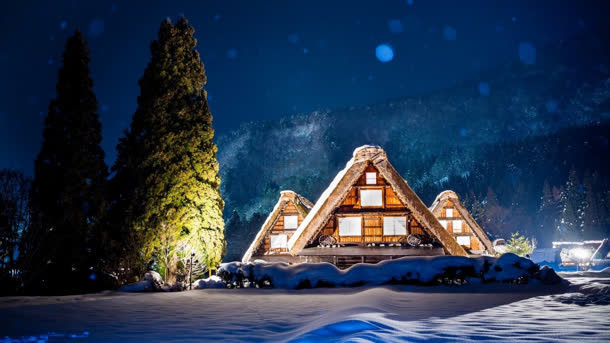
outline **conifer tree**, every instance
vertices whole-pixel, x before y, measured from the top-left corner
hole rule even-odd
[[[543,247],[549,246],[553,238],[553,234],[559,215],[559,210],[557,201],[555,201],[550,185],[546,179],[543,185],[543,187],[540,205],[538,212],[538,228],[536,237]]]
[[[59,71],[55,99],[51,101],[44,126],[42,147],[35,162],[30,208],[32,213],[32,226],[23,241],[24,265],[22,266],[27,289],[57,293],[83,291],[96,277],[95,270],[98,236],[97,225],[104,209],[104,190],[107,173],[101,142],[101,126],[97,112],[98,104],[92,88],[93,84],[90,77],[88,49],[80,30],[67,40],[63,58],[63,65]]]
[[[141,91],[131,125],[118,147],[118,159],[113,169],[116,173],[113,182],[114,217],[122,218],[123,235],[127,235],[134,244],[136,259],[141,269],[147,265],[155,267],[171,281],[180,276],[179,261],[186,255],[193,253],[199,262],[211,267],[219,263],[225,248],[223,213],[224,203],[219,192],[220,180],[216,155],[217,148],[213,141],[212,116],[208,107],[205,90],[206,78],[203,65],[195,48],[197,41],[193,36],[194,31],[185,18],[181,18],[175,25],[168,19],[161,24],[157,39],[151,45],[151,60],[139,82]]]
[[[584,209],[586,205],[584,194],[584,187],[580,184],[577,173],[574,167],[572,167],[561,196],[561,215],[558,227],[558,238],[570,240],[578,240],[583,238],[584,214]]]

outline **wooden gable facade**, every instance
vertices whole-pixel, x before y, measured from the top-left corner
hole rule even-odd
[[[389,184],[372,164],[369,164],[357,181],[351,188],[348,194],[324,227],[313,240],[310,246],[325,245],[331,242],[335,245],[351,245],[368,246],[384,244],[407,247],[411,246],[406,239],[412,234],[424,242],[433,243],[434,238],[424,231],[411,212],[400,200]]]
[[[269,259],[269,256],[275,256],[274,261],[279,261],[286,260],[281,257],[288,255],[287,243],[290,239],[309,211],[313,207],[312,203],[302,196],[292,191],[282,191],[279,199],[274,209],[269,215],[252,244],[246,252],[241,260],[244,262],[257,259]]]
[[[472,254],[493,254],[494,252],[492,243],[488,237],[461,202],[457,194],[450,189],[439,194],[430,209],[439,220],[441,224],[454,238],[458,244]]]

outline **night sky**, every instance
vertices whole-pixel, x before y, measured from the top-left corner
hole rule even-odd
[[[50,1],[3,1],[0,10],[0,168],[17,168],[31,176],[34,160],[40,147],[42,127],[48,104],[55,94],[55,83],[65,41],[79,27],[89,40],[92,73],[104,135],[103,143],[109,165],[114,161],[116,144],[123,131],[129,125],[139,91],[137,82],[150,58],[149,45],[156,36],[161,21],[167,17],[174,20],[184,14],[195,28],[199,51],[206,68],[209,99],[217,135],[229,131],[248,121],[277,118],[312,110],[382,102],[387,99],[449,87],[457,82],[476,78],[480,72],[509,61],[521,59],[530,64],[531,49],[541,49],[550,42],[571,37],[583,30],[594,28],[608,18],[608,2],[556,1],[433,1],[419,0],[357,1],[161,1],[115,1],[54,0]]]

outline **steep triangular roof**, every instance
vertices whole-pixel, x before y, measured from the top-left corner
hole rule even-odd
[[[290,190],[285,190],[280,192],[280,198],[270,213],[261,227],[255,238],[245,253],[242,259],[244,263],[248,262],[255,250],[258,248],[266,234],[274,225],[287,205],[291,202],[293,203],[303,218],[305,218],[313,206],[311,202],[302,196]]]
[[[347,163],[345,168],[338,173],[332,182],[316,202],[313,208],[306,217],[288,243],[288,249],[291,255],[297,255],[326,223],[332,215],[334,210],[342,203],[369,163],[376,167],[382,177],[386,180],[402,203],[410,209],[415,219],[432,235],[438,239],[450,255],[469,256],[466,252],[442,226],[437,219],[389,162],[384,150],[377,146],[370,146],[366,145],[355,149],[352,159]]]
[[[474,234],[484,245],[488,253],[493,254],[494,252],[493,245],[489,238],[484,231],[473,218],[469,212],[461,202],[458,195],[453,190],[445,190],[438,195],[430,208],[433,214],[438,218],[442,210],[444,204],[449,200],[455,205],[455,207],[469,227],[470,227]]]

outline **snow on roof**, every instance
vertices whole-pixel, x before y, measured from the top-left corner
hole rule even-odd
[[[353,152],[353,157],[355,158],[357,154],[364,150],[382,150],[382,148],[380,146],[376,145],[362,145],[364,146],[357,147]]]
[[[459,198],[457,194],[454,191],[450,190],[445,190],[438,194],[433,203],[430,207],[431,210],[436,207],[441,200],[442,199],[451,198]]]

